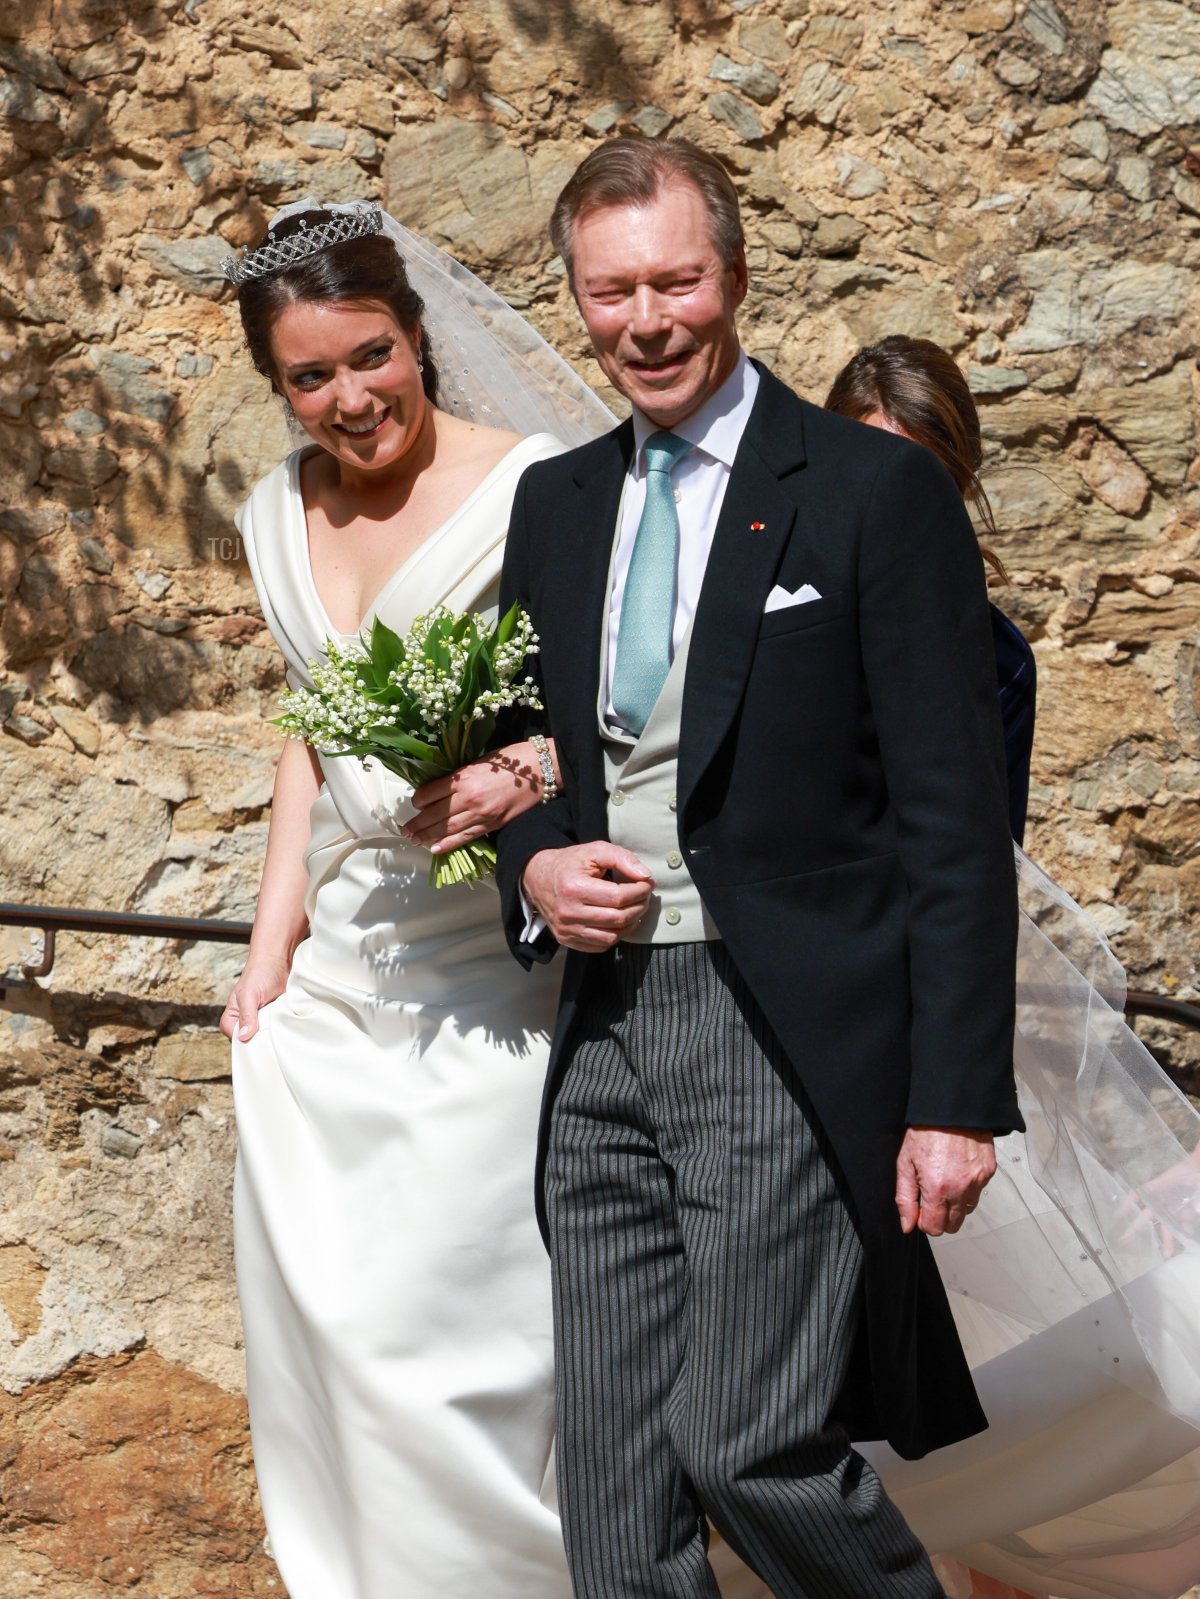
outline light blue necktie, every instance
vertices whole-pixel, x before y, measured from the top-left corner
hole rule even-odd
[[[679,528],[671,479],[672,466],[692,447],[688,440],[661,430],[649,436],[645,444],[646,492],[623,595],[612,690],[613,708],[623,727],[640,737],[670,670]]]

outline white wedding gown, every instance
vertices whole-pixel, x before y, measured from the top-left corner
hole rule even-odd
[[[354,758],[325,758],[307,857],[310,936],[298,947],[285,994],[262,1010],[259,1034],[233,1049],[239,1148],[234,1200],[237,1274],[245,1330],[252,1439],[271,1548],[293,1599],[569,1599],[553,1485],[553,1366],[548,1261],[534,1221],[532,1179],[537,1119],[557,992],[558,971],[520,972],[505,945],[494,886],[434,890],[428,886],[429,855],[397,832],[414,813],[406,783]],[[400,633],[435,604],[493,612],[512,495],[522,468],[562,447],[544,434],[521,442],[385,586],[370,609]],[[309,562],[297,453],[257,485],[239,520],[266,619],[285,656],[290,684],[308,682],[307,664],[336,632],[319,601]]]

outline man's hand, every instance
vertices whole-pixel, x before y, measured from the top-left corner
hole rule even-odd
[[[629,851],[604,841],[543,850],[531,857],[523,873],[523,891],[546,922],[555,939],[566,948],[596,954],[609,949],[636,926],[645,914],[654,884],[649,870]]]
[[[977,1130],[910,1127],[905,1136],[897,1162],[896,1203],[903,1231],[907,1234],[917,1228],[931,1237],[958,1231],[969,1213],[975,1209],[983,1190],[996,1168],[992,1133]]]

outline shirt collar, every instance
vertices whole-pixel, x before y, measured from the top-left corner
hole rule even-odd
[[[714,393],[691,415],[671,430],[713,459],[731,468],[759,388],[759,374],[743,351],[739,351],[737,362],[732,372]],[[648,437],[661,429],[634,406],[632,414],[638,474],[644,470],[643,447]]]

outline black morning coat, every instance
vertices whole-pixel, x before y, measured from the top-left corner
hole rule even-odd
[[[804,402],[760,366],[761,385],[731,472],[692,629],[676,784],[679,848],[726,947],[791,1059],[839,1160],[865,1250],[865,1317],[842,1407],[854,1438],[884,1438],[910,1459],[986,1427],[927,1239],[901,1233],[894,1198],[897,1153],[907,1125],[1010,1131],[1022,1127],[1013,1081],[1016,891],[993,648],[981,555],[960,495],[933,454],[888,432],[849,421]],[[519,885],[525,862],[539,849],[606,837],[606,788],[597,719],[601,635],[609,558],[634,434],[628,421],[597,441],[529,467],[516,492],[502,583],[502,607],[521,599],[542,642],[536,665],[564,779],[564,795],[529,811],[501,832],[499,879],[509,943],[524,966],[551,958],[552,935],[524,944]],[[544,1104],[536,1197],[543,1227],[542,1177],[548,1110],[582,986],[595,971],[596,957],[569,952]],[[763,614],[774,585],[794,592],[810,583],[821,598]]]

